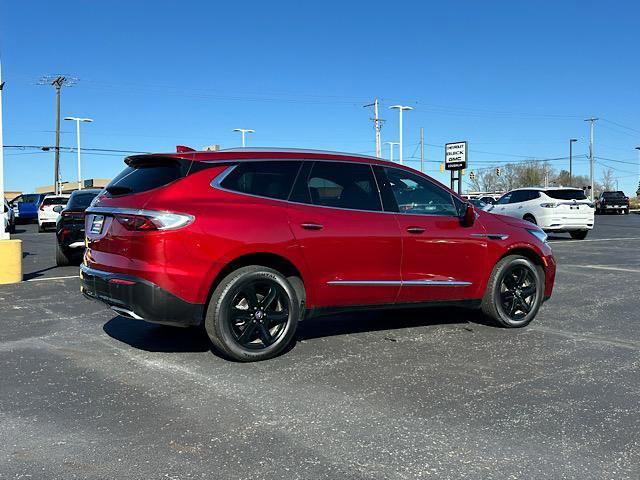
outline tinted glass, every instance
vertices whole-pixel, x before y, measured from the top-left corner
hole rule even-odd
[[[42,203],[42,205],[66,205],[69,199],[67,198],[53,197],[55,198],[45,198]]]
[[[38,203],[40,199],[40,195],[30,194],[26,194],[28,195],[23,195],[13,200],[13,203]]]
[[[550,197],[555,199],[566,200],[585,200],[586,198],[585,194],[582,190],[564,189],[560,189],[556,190],[549,190],[545,191],[545,194]]]
[[[510,201],[512,193],[510,192],[501,197],[501,198],[494,203],[497,205],[502,205],[510,203]]]
[[[625,197],[624,193],[621,191],[617,191],[613,192],[603,192],[602,196],[605,198],[621,198]]]
[[[107,185],[106,190],[111,196],[123,195],[143,192],[166,185],[185,176],[192,162],[180,159],[162,158],[150,158],[132,161],[126,168]]]
[[[89,205],[93,199],[97,196],[99,192],[87,192],[83,193],[74,193],[70,198],[67,207],[70,210],[85,210]]]
[[[362,164],[343,162],[315,162],[305,183],[308,191],[310,202],[316,205],[339,208],[376,211],[382,210],[376,183],[371,168],[368,164]],[[299,193],[296,189],[296,197],[292,197],[291,201],[299,201]]]
[[[522,202],[528,200],[528,196],[526,191],[517,190],[512,192],[509,203],[517,203]]]
[[[234,169],[221,183],[221,187],[231,190],[243,193],[284,200],[288,198],[300,166],[302,162],[292,161],[263,161],[261,162],[243,162],[238,164]]]
[[[392,168],[385,168],[385,172],[390,184],[391,190],[398,205],[399,211],[402,213],[435,215],[458,216],[458,210],[454,204],[451,194],[442,188],[427,180],[417,175],[412,174],[403,170]]]

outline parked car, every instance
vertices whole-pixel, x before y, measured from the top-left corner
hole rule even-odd
[[[491,212],[523,219],[537,225],[545,231],[554,233],[567,232],[575,239],[585,239],[589,230],[593,229],[594,221],[594,210],[593,205],[586,197],[582,189],[567,187],[549,187],[547,188],[523,188],[512,190],[501,197],[495,204]]]
[[[29,222],[37,220],[38,213],[38,209],[46,194],[22,194],[12,199],[9,203],[14,211],[15,218],[17,222]]]
[[[596,203],[596,213],[601,214],[610,212],[626,214],[629,214],[630,205],[629,198],[621,191],[607,191],[601,193]]]
[[[299,321],[306,317],[351,309],[459,305],[478,309],[504,327],[523,327],[533,319],[544,300],[551,296],[555,274],[555,261],[543,231],[529,222],[479,211],[438,182],[413,169],[376,158],[337,153],[302,150],[233,149],[220,151],[128,156],[125,170],[112,181],[86,211],[86,249],[81,267],[81,289],[85,295],[103,302],[124,317],[169,325],[190,326],[203,324],[216,349],[227,357],[241,361],[263,360],[279,354],[292,341]]]
[[[3,199],[3,210],[2,214],[3,220],[3,225],[4,231],[12,234],[15,233],[15,215],[13,210],[6,199]]]
[[[85,226],[85,211],[95,197],[100,193],[101,189],[83,189],[85,190],[74,191],[69,198],[65,208],[61,211],[56,223],[56,264],[59,266],[65,266],[77,261],[84,250]]]
[[[45,196],[40,205],[37,213],[38,225],[38,232],[42,233],[48,228],[55,227],[57,219],[67,203],[70,195],[68,194],[55,195],[51,194]]]

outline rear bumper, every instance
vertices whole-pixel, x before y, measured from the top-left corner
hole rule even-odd
[[[109,306],[115,311],[125,317],[156,323],[187,327],[201,325],[203,318],[205,305],[189,303],[177,297],[171,293],[144,279],[128,275],[108,272],[90,268],[83,264],[80,268],[81,290],[86,297],[103,302]]]

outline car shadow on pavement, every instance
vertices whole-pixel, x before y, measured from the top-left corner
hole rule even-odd
[[[449,324],[488,324],[479,311],[455,307],[447,308],[434,308],[388,310],[375,312],[357,312],[312,318],[300,323],[297,336],[298,341],[337,335],[345,335],[366,332],[387,330],[391,332],[401,329]]]
[[[45,274],[43,273],[57,268],[59,268],[56,266],[52,266],[50,267],[38,270],[33,272],[25,273],[23,276],[23,280],[29,280],[35,278],[41,277]]]
[[[107,322],[103,327],[104,332],[111,337],[135,348],[151,352],[203,352],[211,350],[211,344],[203,329],[197,328],[183,328],[152,324],[144,321],[128,319],[120,316],[116,316]]]

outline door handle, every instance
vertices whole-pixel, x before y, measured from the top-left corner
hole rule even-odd
[[[411,226],[406,228],[407,232],[413,234],[420,234],[424,232],[425,230],[425,228],[416,226]]]
[[[308,230],[321,230],[323,227],[323,225],[314,223],[302,223],[301,226],[303,229]]]
[[[524,207],[520,206],[517,208],[521,209]]]

